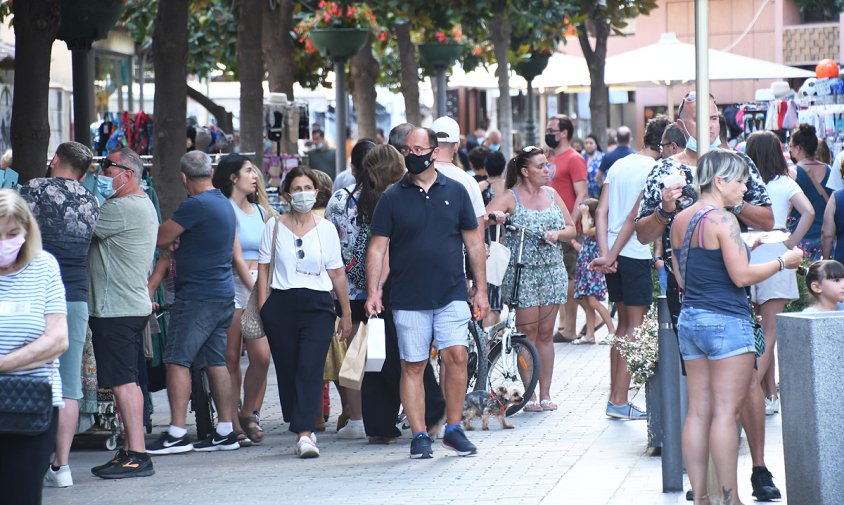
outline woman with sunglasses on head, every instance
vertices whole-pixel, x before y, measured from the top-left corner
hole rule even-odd
[[[291,212],[270,220],[265,227],[259,251],[258,290],[260,313],[275,365],[283,416],[291,431],[299,435],[294,454],[304,458],[319,457],[314,432],[316,419],[321,410],[320,394],[323,386],[323,370],[334,327],[335,313],[331,290],[335,291],[343,314],[338,329],[343,339],[348,339],[352,328],[351,311],[339,238],[335,226],[313,213],[318,183],[310,168],[300,166],[293,169],[286,176],[282,185],[282,195],[291,203]],[[273,272],[268,266],[275,256]],[[267,298],[266,287],[272,288]]]
[[[264,178],[248,157],[237,154],[229,154],[222,159],[213,173],[212,182],[229,200],[234,210],[237,223],[237,245],[233,253],[233,280],[235,288],[235,310],[231,325],[227,332],[226,365],[231,377],[234,403],[233,428],[238,435],[241,446],[262,442],[264,435],[258,419],[265,392],[270,355],[269,346],[265,338],[250,340],[242,338],[240,321],[257,277],[259,249],[266,222],[270,219],[271,213],[266,198],[259,198],[259,179]],[[245,343],[249,364],[242,378],[240,365],[241,349]],[[243,395],[241,404],[241,383],[243,383]]]
[[[567,292],[567,277],[564,264],[561,244],[574,238],[576,231],[572,220],[560,195],[547,185],[550,177],[547,159],[541,147],[527,146],[508,162],[505,185],[508,190],[496,196],[485,210],[496,215],[496,222],[501,223],[508,214],[514,224],[531,230],[543,238],[525,234],[522,257],[525,267],[522,271],[519,289],[519,308],[517,312],[517,329],[527,335],[540,354],[539,401],[532,397],[525,407],[525,411],[534,412],[556,410],[557,406],[550,398],[550,387],[554,363],[553,330],[559,305],[565,303]],[[507,233],[504,242],[511,250],[511,267],[518,254],[519,241],[516,233]],[[514,278],[514,268],[508,268],[502,288],[506,304],[510,295]]]

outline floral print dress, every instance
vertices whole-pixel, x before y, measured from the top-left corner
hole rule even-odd
[[[597,180],[597,176],[604,154],[602,151],[595,150],[591,160],[589,159],[588,155],[584,153],[584,158],[587,162],[587,193],[590,198],[600,198],[601,188]]]
[[[576,265],[575,276],[574,298],[580,299],[586,296],[592,296],[600,300],[604,300],[606,293],[606,281],[604,275],[599,272],[590,271],[588,268],[589,263],[600,255],[600,251],[596,240],[592,237],[584,236],[581,250],[579,253]]]
[[[360,228],[356,204],[361,191],[354,192],[354,185],[335,191],[326,208],[324,217],[335,225],[340,240],[342,256],[345,265],[351,257],[353,248]],[[368,297],[366,291],[347,278],[347,284],[350,300],[364,300]]]
[[[561,244],[557,243],[547,243],[538,237],[546,231],[563,228],[565,224],[564,216],[553,197],[553,189],[545,187],[552,204],[542,210],[530,210],[521,205],[518,194],[515,188],[509,190],[514,194],[516,204],[511,219],[513,223],[534,232],[530,234],[525,233],[522,262],[526,266],[522,269],[518,295],[520,307],[530,307],[562,304],[566,302],[567,288],[567,275],[565,269]],[[502,286],[504,301],[509,305],[514,278],[514,266],[517,259],[520,233],[516,231],[507,231],[503,242],[511,251],[510,266],[507,270]]]

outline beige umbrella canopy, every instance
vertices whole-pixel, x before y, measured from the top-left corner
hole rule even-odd
[[[487,68],[479,67],[467,73],[462,68],[459,63],[452,66],[451,73],[447,84],[449,88],[461,88],[498,89],[497,64],[492,64]],[[527,85],[526,81],[511,69],[509,83],[511,89],[526,89]]]

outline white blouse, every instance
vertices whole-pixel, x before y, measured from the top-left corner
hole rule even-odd
[[[301,288],[329,292],[334,287],[326,270],[344,267],[339,238],[334,225],[322,218],[318,218],[317,225],[302,237],[298,237],[282,223],[279,224],[277,240],[274,248],[276,256],[270,284],[271,288],[280,290]],[[276,219],[271,219],[266,223],[259,251],[259,264],[270,264],[271,245]]]

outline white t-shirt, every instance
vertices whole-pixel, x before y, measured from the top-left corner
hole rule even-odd
[[[844,159],[844,149],[834,158],[831,168],[831,173],[826,186],[834,190],[844,189],[844,180],[842,180],[841,172],[842,162]]]
[[[786,175],[779,175],[770,181],[765,185],[771,201],[774,218],[774,229],[784,229],[786,226],[786,220],[791,209],[792,205],[790,200],[796,193],[803,193],[803,191],[795,181]]]
[[[648,175],[655,164],[655,160],[651,157],[638,154],[633,154],[616,161],[608,172],[604,184],[604,191],[609,190],[608,199],[608,248],[612,248],[619,233],[628,215],[635,205],[639,194],[643,189]],[[652,255],[649,244],[640,244],[634,230],[628,242],[621,250],[619,255],[635,259],[650,259]]]
[[[486,214],[482,195],[479,188],[478,182],[470,175],[461,169],[450,163],[435,162],[435,169],[447,177],[456,181],[462,184],[468,192],[476,217],[480,217]]]
[[[298,237],[282,223],[279,224],[275,251],[276,257],[270,285],[272,289],[290,289],[301,288],[328,292],[333,288],[327,269],[343,268],[339,237],[335,226],[325,219],[318,218],[317,225],[301,238],[301,246],[297,246]],[[269,264],[271,247],[276,218],[270,220],[266,223],[259,251],[259,264]]]

